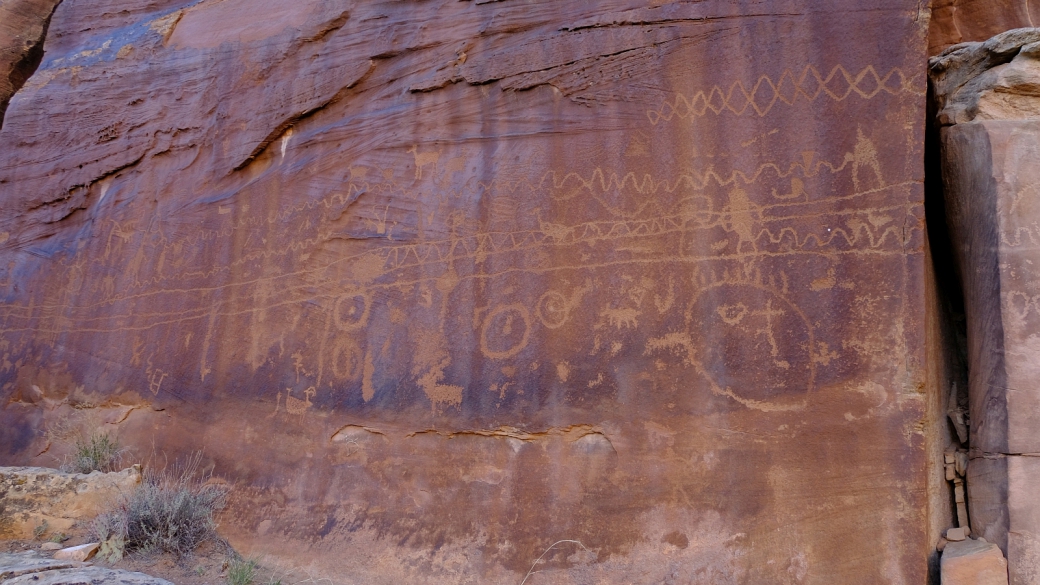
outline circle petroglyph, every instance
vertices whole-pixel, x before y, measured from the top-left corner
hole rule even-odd
[[[370,310],[371,301],[367,294],[359,292],[343,294],[335,302],[333,313],[333,321],[339,330],[348,331],[360,329],[366,324]]]
[[[710,286],[698,294],[691,302],[686,316],[690,341],[690,360],[708,380],[716,394],[728,396],[749,407],[766,410],[792,409],[804,406],[815,382],[815,363],[813,359],[814,336],[811,324],[800,309],[775,290],[758,284],[738,283],[724,283]]]
[[[544,326],[550,329],[555,329],[561,327],[567,320],[569,316],[570,308],[568,299],[561,293],[554,291],[548,291],[540,297],[536,306],[536,312],[539,319]]]
[[[520,352],[528,343],[531,331],[530,315],[528,309],[519,303],[515,303],[498,307],[491,311],[484,320],[480,334],[480,346],[484,355],[492,359],[505,359],[513,356]]]

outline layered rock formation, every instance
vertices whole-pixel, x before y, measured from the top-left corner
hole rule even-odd
[[[119,472],[104,473],[96,472],[90,474],[68,473],[42,468],[20,468],[0,467],[0,538],[27,539],[44,536],[49,537],[69,530],[75,523],[88,521],[117,501],[119,497],[129,493],[139,485],[142,478],[141,469],[136,466]]]
[[[75,561],[66,561],[51,559],[40,555],[33,550],[18,554],[0,553],[0,584],[5,585],[92,585],[102,583],[109,585],[172,585],[169,581],[137,572],[110,569]]]
[[[236,488],[222,528],[236,546],[337,579],[370,583],[429,582],[922,583],[929,548],[928,409],[924,338],[923,135],[927,19],[912,0],[728,2],[349,2],[237,0],[64,0],[50,21],[42,64],[10,102],[0,135],[0,452],[8,462],[40,462],[61,448],[43,432],[62,418],[93,409],[127,443],[177,454],[199,449]]]
[[[1040,358],[1040,310],[1036,305],[1038,277],[1037,229],[1040,162],[1040,29],[1022,29],[1006,32],[985,42],[954,46],[930,62],[941,134],[943,178],[951,235],[963,282],[969,355],[970,464],[967,469],[968,507],[973,531],[1000,545],[1007,554],[1012,584],[1035,583],[1040,577],[1040,507],[1036,504],[1035,487],[1040,477],[1040,436],[1036,433],[1040,412],[1040,395],[1035,388]]]

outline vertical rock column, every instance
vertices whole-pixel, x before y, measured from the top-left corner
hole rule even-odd
[[[967,472],[969,514],[973,533],[999,545],[1008,556],[1011,584],[1035,583],[1040,577],[1040,505],[1034,493],[1040,473],[1040,390],[1036,383],[1040,376],[1040,29],[1016,29],[997,36],[984,43],[965,43],[951,47],[929,63],[941,132],[942,169],[949,224],[964,291],[969,350],[970,462]]]

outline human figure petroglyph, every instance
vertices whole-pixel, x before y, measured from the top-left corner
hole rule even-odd
[[[879,186],[883,186],[885,184],[877,156],[878,154],[875,145],[864,134],[861,128],[857,128],[857,139],[852,153],[846,154],[845,161],[852,163],[853,167],[852,172],[853,183],[855,191],[860,191],[861,180],[860,175],[860,169],[863,165],[872,170]]]
[[[128,222],[121,224],[114,220],[110,220],[113,226],[110,231],[106,244],[105,253],[102,259],[108,260],[112,251],[112,242],[113,238],[117,238],[125,245],[130,242],[135,232],[133,222]]]
[[[754,226],[752,213],[759,214],[757,207],[751,203],[746,191],[740,188],[729,191],[729,203],[726,209],[727,220],[722,225],[728,230],[735,231],[738,236],[737,254],[741,252],[744,245],[749,243],[752,252],[757,251],[757,246],[755,242]]]

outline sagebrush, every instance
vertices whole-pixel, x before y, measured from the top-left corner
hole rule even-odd
[[[158,472],[146,471],[143,481],[133,492],[124,495],[110,511],[100,514],[91,524],[92,536],[102,543],[102,553],[111,560],[118,560],[124,553],[145,552],[167,552],[182,556],[190,555],[201,543],[211,539],[217,540],[215,514],[226,503],[227,489],[222,485],[211,482],[209,475],[200,472],[201,454],[195,454],[183,464],[173,466]]]

